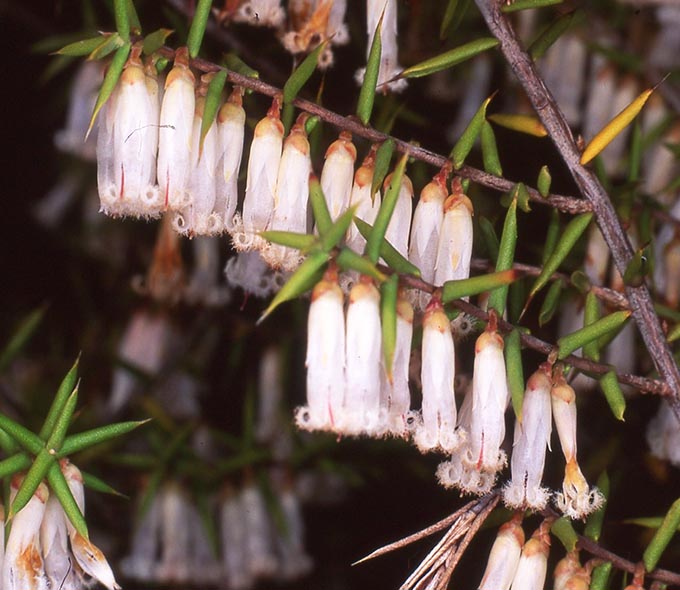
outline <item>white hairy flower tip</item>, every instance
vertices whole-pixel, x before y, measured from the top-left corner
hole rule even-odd
[[[675,466],[680,467],[680,426],[669,404],[661,400],[657,414],[652,419],[649,423],[646,433],[646,437],[652,454],[659,459],[669,461]]]
[[[412,213],[412,204],[414,192],[412,183],[408,176],[404,174],[402,180],[396,204],[391,218],[386,231],[385,238],[403,257],[408,258],[408,247]],[[392,177],[390,173],[385,180],[383,185],[384,191],[387,191],[391,183]]]
[[[284,128],[280,118],[280,106],[278,100],[275,98],[270,109],[265,117],[259,121],[255,128],[250,150],[247,173],[246,189],[244,197],[242,219],[236,217],[233,238],[234,247],[238,250],[262,249],[266,243],[256,234],[267,229],[274,209],[277,179],[282,150]]]
[[[104,555],[92,542],[79,534],[68,519],[66,523],[69,533],[72,552],[79,567],[88,575],[95,579],[109,590],[120,590],[120,586],[116,582],[113,572]],[[69,488],[82,514],[85,515],[84,488],[82,476],[79,469],[64,458],[60,463],[61,468]]]
[[[236,210],[238,199],[238,178],[244,143],[244,133],[246,116],[242,104],[242,96],[243,92],[241,88],[235,88],[227,102],[222,106],[217,116],[218,156],[216,182],[216,198],[214,210],[221,218],[223,227],[230,233],[233,229],[233,218]]]
[[[385,93],[389,90],[398,93],[406,88],[408,82],[404,79],[390,81],[404,69],[398,64],[397,21],[397,0],[367,0],[366,10],[367,14],[367,31],[368,35],[367,48],[367,60],[378,23],[382,16],[381,40],[382,48],[378,80],[378,91]],[[365,69],[360,69],[356,75],[357,82],[361,84],[364,77]]]
[[[2,588],[8,590],[48,590],[49,583],[44,571],[44,564],[40,549],[40,527],[44,516],[49,493],[45,483],[40,483],[34,494],[28,502],[13,518],[11,531],[6,545],[2,568]],[[10,499],[12,502],[24,478],[16,476],[12,478]]]
[[[475,349],[468,451],[465,460],[470,469],[495,474],[506,464],[506,455],[500,448],[505,436],[505,421],[504,416],[509,400],[503,351],[504,345],[503,340],[490,321],[486,331],[477,338]]]
[[[337,433],[347,435],[379,435],[384,432],[386,417],[386,408],[381,408],[381,349],[380,294],[370,278],[363,276],[350,292],[346,324],[345,358],[346,368],[345,391],[342,405],[339,412],[335,415]]]
[[[449,321],[437,296],[433,296],[423,320],[421,383],[422,381],[422,419],[417,426],[414,438],[416,444],[421,452],[437,450],[452,452],[459,446],[459,439],[455,430],[457,415],[454,390],[455,368],[455,356],[453,339]]]
[[[458,181],[454,180],[454,192],[446,200],[444,204],[444,215],[439,238],[434,275],[434,285],[441,286],[447,281],[468,278],[470,273],[470,262],[472,253],[473,235],[472,221],[473,209],[472,203],[459,186]]]
[[[545,520],[524,545],[516,572],[511,586],[511,590],[543,590],[547,572],[547,563],[550,545],[549,526]]]
[[[176,51],[174,66],[167,76],[160,114],[157,176],[164,206],[172,210],[182,209],[190,204],[188,189],[191,171],[192,132],[195,110],[195,79],[189,67],[189,57],[187,48],[181,48]]]
[[[301,114],[285,141],[279,167],[272,218],[266,229],[306,233],[309,190],[309,179],[311,168],[310,148],[304,125],[307,118],[307,114]],[[295,270],[301,261],[301,256],[298,250],[278,245],[270,245],[263,252],[263,258],[274,268],[282,268],[289,271]]]
[[[261,490],[257,485],[249,484],[243,489],[241,502],[245,517],[245,529],[246,563],[251,574],[255,577],[268,577],[273,575],[276,571],[278,564],[273,543],[273,524]]]
[[[440,173],[422,189],[413,217],[408,255],[409,261],[419,268],[423,280],[429,283],[433,283],[441,228],[444,217],[444,204],[447,194],[446,190],[445,177]]]
[[[325,153],[325,161],[321,175],[320,184],[324,194],[332,220],[335,221],[349,206],[354,174],[354,165],[357,154],[356,148],[352,142],[350,133],[343,131],[338,139],[331,144]]]
[[[490,553],[484,574],[479,586],[479,590],[509,590],[517,570],[525,539],[525,535],[521,525],[521,517],[515,517],[500,527],[500,528]]]
[[[233,18],[235,22],[240,22],[249,24],[253,26],[276,28],[280,27],[284,22],[286,14],[279,0],[244,0],[240,4]]]
[[[222,230],[222,221],[219,215],[213,213],[216,197],[217,145],[217,132],[215,120],[210,126],[203,140],[203,145],[201,150],[201,131],[205,100],[204,96],[198,95],[195,104],[195,113],[193,121],[190,176],[187,189],[189,194],[189,205],[177,212],[174,221],[174,229],[179,233],[190,237],[219,234]]]
[[[331,268],[313,290],[308,319],[307,348],[306,364],[307,370],[307,406],[296,410],[296,422],[299,428],[309,430],[333,430],[343,403],[345,387],[345,320],[343,306],[343,295],[337,283],[337,272]]]
[[[371,189],[374,173],[375,154],[378,146],[374,144],[360,167],[355,174],[350,200],[350,206],[356,206],[355,217],[360,219],[373,226],[381,203],[381,197],[379,188],[371,198]],[[348,229],[347,238],[347,246],[358,253],[362,253],[366,244],[366,240],[361,234],[353,222]]]
[[[515,422],[514,440],[511,461],[511,480],[503,490],[504,501],[510,508],[540,510],[544,508],[549,497],[549,491],[541,486],[545,460],[546,448],[549,444],[551,431],[551,382],[549,374],[550,368],[543,366],[528,379],[522,406],[522,419]]]
[[[241,495],[228,491],[223,500],[220,507],[220,533],[222,553],[222,561],[228,588],[239,589],[251,588],[254,584],[254,574],[249,570],[247,556],[248,550],[246,541],[247,535],[247,528],[246,515]]]
[[[382,375],[381,407],[387,407],[387,429],[394,436],[406,438],[410,430],[409,420],[410,412],[409,369],[410,362],[414,312],[410,303],[400,293],[397,302],[397,325],[396,342],[393,359],[391,381],[383,370]]]
[[[259,251],[245,251],[238,253],[227,261],[225,272],[227,282],[230,286],[242,288],[247,294],[262,298],[266,297],[280,289],[279,279],[283,276],[277,271],[273,271],[262,258]]]
[[[557,563],[554,573],[554,590],[588,590],[590,586],[591,577],[587,568],[582,567],[579,560],[578,551],[571,551]]]

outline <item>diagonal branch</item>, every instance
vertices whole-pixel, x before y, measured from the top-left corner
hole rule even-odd
[[[634,253],[629,241],[608,195],[600,182],[592,172],[580,164],[580,155],[571,131],[561,111],[539,75],[532,59],[521,47],[514,31],[501,11],[499,2],[495,0],[475,0],[478,7],[490,31],[500,42],[500,48],[505,58],[523,87],[527,96],[569,170],[581,192],[591,204],[598,224],[618,270],[623,275]],[[626,286],[626,293],[635,319],[649,353],[659,373],[666,380],[672,394],[667,398],[676,416],[680,421],[680,370],[666,341],[647,286],[644,284],[638,287]]]

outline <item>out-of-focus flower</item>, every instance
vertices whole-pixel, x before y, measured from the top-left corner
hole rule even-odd
[[[280,27],[284,22],[286,14],[279,0],[240,0],[237,8],[232,17],[235,22],[240,22],[249,24],[253,26],[276,28]]]
[[[157,493],[153,495],[146,510],[139,521],[135,525],[131,541],[129,554],[121,561],[120,568],[125,577],[145,582],[151,582],[155,580],[155,570],[157,557],[160,552],[160,533],[162,525],[161,494]]]
[[[262,492],[258,486],[252,483],[246,485],[241,494],[241,504],[245,519],[245,541],[246,551],[245,559],[249,571],[255,578],[262,577],[271,577],[276,573],[278,562],[275,551],[271,519]]]
[[[646,437],[652,454],[656,457],[662,460],[669,460],[675,467],[680,467],[680,425],[669,404],[661,399],[659,406],[659,410],[655,416],[649,423],[647,428]]]
[[[228,287],[220,283],[219,278],[221,274],[220,261],[220,251],[221,245],[219,239],[215,237],[197,237],[192,241],[193,263],[192,273],[184,290],[184,300],[190,304],[215,307],[227,304],[231,298],[231,293]]]
[[[295,580],[307,574],[312,569],[312,560],[305,550],[304,541],[304,522],[299,500],[293,488],[287,486],[279,493],[278,498],[285,524],[284,530],[275,530],[275,541],[279,558],[278,576],[283,580]]]
[[[259,251],[244,251],[238,253],[227,261],[225,272],[227,283],[233,287],[240,287],[249,295],[261,298],[266,297],[279,290],[286,280],[287,273],[271,269],[263,259]]]
[[[253,575],[248,566],[247,554],[248,548],[246,540],[247,536],[247,521],[241,495],[229,489],[225,494],[220,506],[220,532],[222,555],[222,561],[227,587],[233,590],[244,590],[253,586],[255,581]]]
[[[161,547],[160,558],[155,568],[155,578],[157,582],[174,583],[181,583],[187,581],[190,575],[190,565],[188,559],[190,544],[188,521],[189,517],[189,499],[183,489],[175,482],[167,482],[160,491],[161,529]]]
[[[522,419],[515,422],[514,440],[511,461],[511,480],[503,489],[503,499],[507,506],[516,509],[525,509],[540,510],[544,508],[549,498],[549,491],[541,486],[545,460],[546,448],[549,444],[552,424],[551,415],[551,390],[550,367],[544,365],[529,378],[524,395],[522,407]]]
[[[479,585],[479,590],[509,590],[517,570],[525,540],[525,535],[521,525],[521,515],[516,515],[509,521],[501,526],[491,550],[483,577]]]

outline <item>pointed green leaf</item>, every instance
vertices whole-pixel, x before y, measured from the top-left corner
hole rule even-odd
[[[513,408],[517,420],[521,423],[522,419],[522,408],[525,386],[522,361],[520,331],[516,328],[509,333],[505,337],[504,357],[505,355],[507,381],[511,396]]]
[[[353,270],[363,275],[367,275],[381,283],[387,279],[386,275],[379,271],[375,264],[347,247],[343,247],[336,258],[337,265],[343,270]]]
[[[122,47],[125,43],[118,33],[104,35],[102,42],[96,47],[93,50],[89,55],[87,59],[89,61],[98,61],[103,59],[115,51]]]
[[[549,256],[545,262],[541,273],[532,286],[526,306],[527,306],[535,294],[547,284],[551,277],[581,237],[585,231],[593,217],[593,212],[588,212],[575,217],[571,220]]]
[[[542,255],[542,262],[543,266],[550,257],[554,251],[559,238],[560,224],[560,215],[559,210],[553,209],[551,212]]]
[[[257,323],[261,323],[267,317],[280,305],[285,302],[296,298],[303,293],[312,288],[315,283],[319,281],[319,273],[329,260],[329,256],[326,252],[320,251],[312,253],[304,260],[300,266],[276,295],[259,319]]]
[[[228,70],[235,72],[241,75],[253,78],[259,78],[259,72],[249,66],[244,62],[234,53],[229,53],[224,55],[222,61]]]
[[[210,128],[215,122],[217,114],[221,104],[222,95],[227,79],[227,70],[221,70],[214,75],[209,84],[206,95],[201,124],[201,129],[199,153],[201,153],[203,148],[204,140]]]
[[[64,440],[76,407],[78,399],[78,393],[79,385],[76,386],[64,405],[62,411],[56,420],[54,428],[49,437],[46,446],[50,451],[59,451]]]
[[[387,175],[395,146],[394,140],[390,138],[380,145],[376,153],[373,177],[371,191],[371,199],[382,186],[384,180]]]
[[[442,288],[442,302],[447,303],[457,299],[479,294],[483,292],[492,290],[500,286],[509,284],[516,280],[518,273],[514,270],[507,270],[505,271],[497,272],[459,280],[453,280],[445,282]]]
[[[297,249],[304,252],[309,250],[318,243],[316,236],[308,234],[275,230],[270,230],[268,231],[260,232],[260,236],[266,240],[273,243]]]
[[[444,40],[449,37],[451,33],[457,29],[465,15],[472,1],[473,0],[449,0],[442,21],[440,28],[440,40]]]
[[[631,524],[647,528],[659,529],[664,519],[663,515],[658,517],[647,517],[629,518],[622,521],[626,524]],[[680,531],[680,525],[677,530]]]
[[[420,270],[410,262],[386,240],[384,240],[380,250],[380,256],[390,268],[400,274],[407,274],[419,277],[421,276]],[[362,220],[355,217],[354,222],[361,235],[367,240],[373,228],[373,226]]]
[[[388,188],[382,201],[373,226],[370,236],[368,237],[364,253],[372,263],[377,263],[380,256],[380,249],[397,202],[406,165],[408,158],[407,154],[404,154],[395,168],[391,178],[390,186]]]
[[[62,414],[64,407],[68,400],[76,385],[80,356],[79,354],[74,363],[62,381],[58,389],[38,436],[43,440],[47,440],[53,431],[60,415]]]
[[[540,170],[537,181],[537,188],[540,195],[545,198],[549,197],[551,183],[552,179],[547,165],[543,165]]]
[[[165,43],[168,37],[175,32],[171,29],[161,28],[145,36],[143,43],[143,53],[148,56],[153,54],[159,50]]]
[[[600,319],[600,306],[599,301],[596,296],[592,291],[589,291],[586,296],[584,308],[584,327],[592,324]],[[585,358],[593,361],[598,362],[600,358],[600,347],[597,339],[583,345],[583,354]]]
[[[609,587],[609,578],[612,568],[612,562],[606,562],[595,567],[592,572],[590,586],[589,590],[607,590]]]
[[[139,17],[135,8],[133,0],[126,0],[128,5],[128,9],[127,9],[131,31],[139,36],[142,32],[142,29]]]
[[[680,339],[680,324],[677,324],[675,327],[670,330],[667,337],[667,341],[668,343],[672,343]]]
[[[382,51],[381,36],[381,32],[384,14],[384,9],[383,13],[379,19],[370,49],[363,81],[358,101],[356,113],[359,119],[364,125],[368,125],[371,117],[374,103],[380,65],[380,60]]]
[[[86,135],[86,139],[89,135],[99,112],[106,102],[115,88],[122,73],[131,48],[129,41],[117,50],[111,63],[107,71],[98,96],[95,104]]]
[[[569,520],[563,516],[554,521],[551,527],[551,532],[560,540],[567,552],[571,552],[574,551],[578,542],[578,536]]]
[[[43,449],[36,457],[23,480],[11,505],[7,519],[11,519],[31,500],[39,485],[45,477],[51,465],[56,464],[56,458],[45,449]]]
[[[492,223],[484,216],[479,216],[479,227],[484,245],[491,260],[497,260],[499,252],[499,241]]]
[[[89,535],[85,519],[76,502],[65,478],[57,462],[53,462],[47,473],[48,481],[51,491],[58,499],[69,520],[77,532],[88,540]]]
[[[517,183],[513,188],[511,192],[512,197],[517,199],[519,209],[526,213],[531,211],[530,204],[530,196],[528,191],[524,183]]]
[[[602,389],[609,406],[614,416],[618,420],[623,421],[626,404],[626,400],[617,378],[615,371],[611,370],[599,379],[599,384]]]
[[[631,138],[631,144],[628,170],[629,168],[628,178],[629,182],[635,183],[639,180],[643,149],[642,148],[642,135],[641,126],[639,120],[636,120],[633,126],[633,130]]]
[[[345,236],[353,220],[358,205],[354,205],[350,207],[339,216],[335,222],[321,238],[321,247],[324,251],[329,252],[334,248],[339,245]]]
[[[606,471],[603,471],[600,475],[596,483],[596,486],[599,490],[605,499],[605,501],[601,507],[590,515],[587,520],[584,531],[585,536],[596,542],[598,542],[600,538],[606,509],[606,505],[609,497],[610,487],[609,477]]]
[[[198,56],[207,25],[212,5],[212,0],[198,0],[196,4],[187,40],[187,46],[189,50],[189,54],[192,59]]]
[[[627,266],[624,272],[623,279],[624,284],[628,286],[637,287],[643,284],[651,269],[649,264],[650,250],[648,244],[642,248],[637,249]]]
[[[32,432],[0,412],[0,428],[10,436],[23,448],[33,455],[37,455],[44,447],[44,442],[36,435]]]
[[[496,271],[505,271],[511,269],[514,262],[516,243],[518,238],[516,212],[517,204],[517,199],[514,198],[508,209],[504,223],[496,264]],[[495,309],[501,318],[505,312],[509,286],[505,285],[492,291],[489,297],[488,307]]]
[[[680,526],[680,498],[673,503],[673,504],[665,516],[663,521],[643,554],[643,560],[645,567],[648,572],[652,571],[656,566],[661,556]]]
[[[149,422],[148,418],[147,420],[123,422],[104,426],[68,436],[65,440],[58,454],[59,458],[69,456],[95,445],[103,443],[128,433]]]
[[[21,353],[39,326],[44,316],[46,310],[46,306],[41,306],[28,314],[21,322],[17,329],[12,335],[0,354],[0,373],[4,372],[12,361]]]
[[[283,88],[283,97],[284,103],[291,103],[297,96],[300,90],[313,74],[317,66],[320,53],[328,46],[328,39],[316,47],[302,62],[291,75],[286,82]]]
[[[464,163],[479,135],[483,124],[486,120],[486,110],[494,95],[492,95],[485,100],[470,121],[460,137],[454,146],[449,157],[452,161],[455,169],[459,169]]]
[[[496,176],[502,177],[503,173],[501,164],[499,158],[497,146],[493,129],[487,120],[482,121],[481,136],[481,141],[484,169],[487,172]]]
[[[512,4],[505,4],[501,5],[501,11],[507,13],[529,9],[539,8],[552,5],[561,4],[563,0],[513,0]]]
[[[554,282],[550,287],[541,307],[539,315],[539,326],[543,326],[552,319],[558,307],[560,296],[565,286],[564,281],[561,279]]]
[[[18,450],[19,446],[15,440],[8,434],[4,430],[0,429],[0,447],[5,453],[9,455],[13,453]]]
[[[307,135],[311,135],[315,130],[317,126],[321,121],[320,117],[316,115],[307,118],[304,124],[305,131]],[[315,153],[312,148],[312,153]],[[311,137],[310,142],[311,144]]]
[[[75,57],[80,57],[91,54],[94,50],[107,40],[107,36],[99,35],[98,36],[70,43],[57,51],[55,53],[59,55]]]
[[[10,457],[0,461],[0,479],[8,478],[10,476],[20,471],[23,471],[27,469],[31,466],[31,459],[24,453],[18,453]]]
[[[416,78],[426,76],[439,71],[455,66],[489,49],[496,47],[500,42],[494,37],[483,37],[450,50],[444,53],[409,67],[402,71],[396,78]]]
[[[128,11],[129,7],[127,0],[113,0],[116,28],[118,33],[125,43],[130,41],[130,20]]]
[[[532,43],[528,51],[534,60],[540,59],[562,34],[563,34],[573,25],[581,21],[584,13],[580,10],[576,10],[560,16],[543,29]]]
[[[557,342],[559,349],[558,358],[561,360],[587,343],[613,331],[618,330],[627,321],[631,314],[631,311],[617,311],[581,329],[560,338]]]
[[[309,198],[313,213],[314,219],[320,235],[323,236],[329,231],[333,224],[326,200],[318,179],[315,175],[311,175],[310,178],[309,188],[310,194]]]
[[[397,326],[397,304],[398,282],[398,275],[394,274],[381,285],[381,299],[380,304],[382,336],[382,346],[384,365],[388,380],[392,383],[392,371],[395,348],[396,348]]]
[[[117,496],[123,498],[127,498],[129,497],[117,491],[111,486],[99,478],[89,473],[81,472],[84,485],[93,490],[98,492]]]

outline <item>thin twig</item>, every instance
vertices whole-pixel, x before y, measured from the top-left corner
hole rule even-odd
[[[580,190],[591,204],[599,227],[610,250],[617,268],[622,276],[635,254],[607,193],[595,175],[580,163],[580,154],[571,131],[563,115],[551,94],[540,77],[531,58],[521,47],[515,33],[507,19],[500,9],[500,3],[496,0],[475,0],[478,7],[491,33],[499,40],[502,53],[515,74]],[[634,318],[656,368],[670,389],[667,399],[676,416],[680,421],[680,370],[667,343],[649,291],[646,285],[626,286],[626,292]]]

